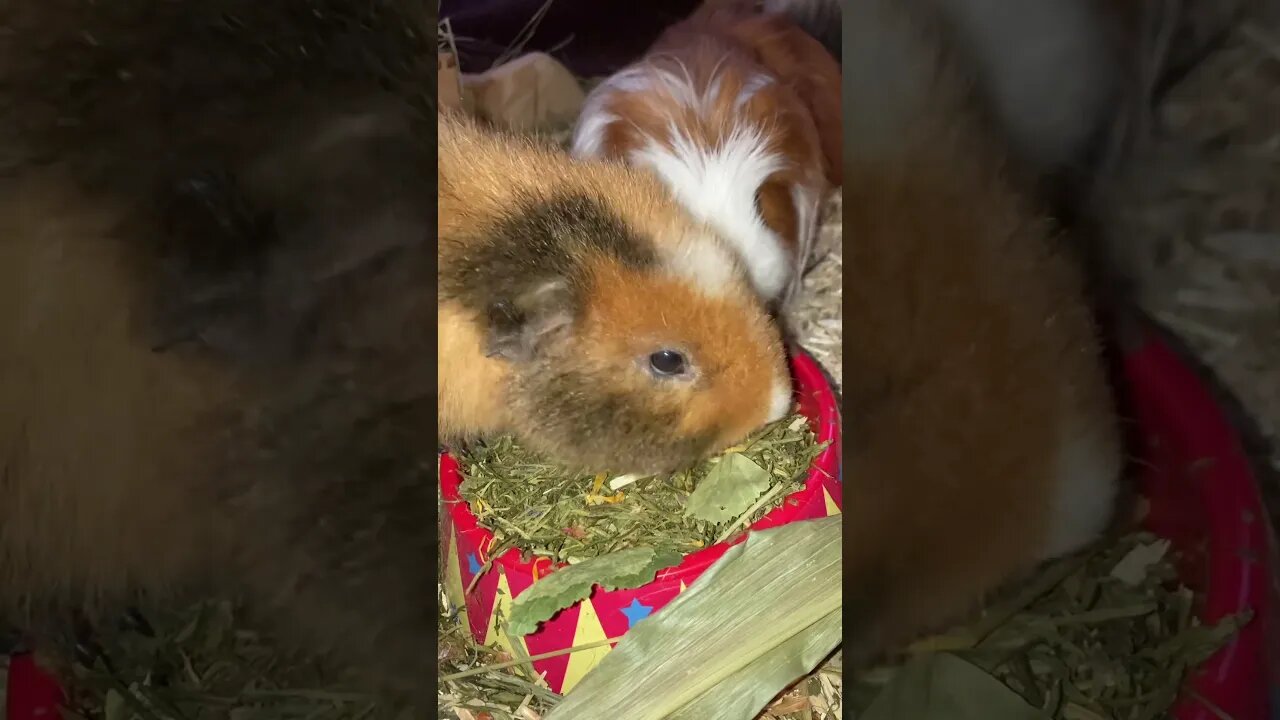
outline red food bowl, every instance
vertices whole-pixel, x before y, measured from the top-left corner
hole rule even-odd
[[[452,602],[459,607],[474,639],[481,644],[496,643],[517,654],[538,655],[621,637],[633,623],[666,605],[732,546],[744,540],[748,530],[761,530],[795,521],[825,517],[839,512],[841,501],[840,466],[840,420],[837,400],[821,369],[810,356],[799,350],[792,352],[791,365],[799,411],[807,417],[819,441],[831,443],[813,462],[804,487],[732,540],[688,554],[679,565],[659,571],[652,582],[637,589],[605,591],[597,587],[590,598],[556,615],[532,634],[519,638],[510,638],[498,628],[496,617],[504,615],[512,600],[553,568],[546,557],[524,562],[518,549],[510,549],[493,559],[487,553],[494,536],[480,525],[457,491],[462,479],[456,460],[445,452],[440,457],[441,490],[446,509],[441,519],[441,549],[446,578],[446,590]],[[568,692],[611,648],[612,644],[533,661],[533,666],[556,692]],[[465,592],[479,572],[480,578],[470,593]],[[481,568],[491,560],[493,566],[481,573]]]
[[[1238,435],[1209,391],[1185,361],[1151,329],[1125,350],[1121,359],[1128,397],[1128,415],[1137,424],[1140,490],[1150,503],[1145,523],[1149,530],[1170,540],[1178,555],[1180,580],[1204,595],[1197,615],[1208,624],[1242,612],[1252,612],[1253,619],[1225,647],[1192,672],[1172,716],[1178,720],[1269,720],[1280,708],[1269,709],[1272,694],[1280,687],[1280,626],[1277,622],[1277,576],[1275,536],[1262,502],[1258,486]]]

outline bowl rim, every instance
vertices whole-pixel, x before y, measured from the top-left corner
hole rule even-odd
[[[1268,695],[1266,640],[1270,623],[1275,621],[1269,588],[1277,570],[1272,549],[1274,540],[1256,476],[1246,456],[1238,433],[1204,383],[1166,339],[1159,328],[1148,323],[1134,343],[1123,350],[1124,380],[1132,400],[1127,414],[1164,417],[1163,426],[1183,444],[1179,452],[1184,456],[1213,459],[1204,471],[1197,498],[1201,504],[1208,548],[1203,571],[1202,602],[1196,617],[1209,624],[1248,610],[1254,615],[1226,645],[1188,673],[1182,682],[1182,695],[1170,711],[1176,720],[1211,720],[1220,717],[1196,696],[1222,708],[1244,708],[1238,720],[1266,720]],[[1154,430],[1151,424],[1138,421],[1144,438]],[[1145,475],[1139,492],[1146,496],[1149,481]]]

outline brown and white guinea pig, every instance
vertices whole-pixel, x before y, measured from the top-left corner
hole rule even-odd
[[[845,644],[861,662],[974,610],[987,593],[1043,560],[1075,550],[1100,536],[1112,517],[1122,471],[1121,439],[1092,314],[1083,293],[1080,268],[1058,248],[1045,208],[1009,169],[1010,144],[967,81],[965,56],[948,43],[934,16],[903,0],[854,0],[845,4],[845,144],[844,228],[849,237],[844,302],[846,421],[844,599],[853,619],[846,627]]]
[[[435,272],[431,249],[436,209],[430,124],[419,94],[435,97],[432,26],[418,1],[362,7],[316,0],[304,11],[248,0],[110,5],[53,0],[5,8],[11,33],[0,46],[0,148],[7,162],[0,187],[0,616],[35,634],[38,648],[58,656],[59,625],[84,611],[95,624],[114,624],[116,610],[143,595],[143,609],[211,596],[243,599],[255,628],[292,650],[324,653],[361,676],[362,688],[412,698],[429,715],[438,587],[430,558],[438,555],[434,375]]]
[[[572,149],[577,156],[616,159],[654,172],[695,216],[716,227],[745,261],[756,291],[768,302],[784,302],[795,290],[808,261],[818,225],[820,206],[831,189],[841,184],[840,70],[838,62],[821,44],[783,14],[760,14],[741,3],[711,2],[663,33],[643,58],[607,79],[588,96],[573,136]]]
[[[786,415],[793,403],[781,336],[751,288],[737,258],[712,229],[692,219],[653,176],[619,164],[572,159],[562,151],[514,136],[484,130],[449,113],[439,118],[439,306],[438,409],[442,438],[459,441],[508,431],[559,462],[595,471],[656,472],[683,467],[743,438],[758,426]]]

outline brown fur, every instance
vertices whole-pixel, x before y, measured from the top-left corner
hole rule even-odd
[[[822,152],[822,168],[831,186],[840,187],[843,181],[843,131],[841,120],[839,67],[821,47],[811,42],[788,19],[781,16],[758,16],[738,22],[729,31],[730,35],[752,51],[757,61],[794,92],[811,115]]]
[[[750,292],[734,260],[708,230],[692,222],[651,176],[615,164],[573,161],[556,151],[526,141],[478,130],[470,123],[442,116],[439,164],[440,202],[439,233],[440,292],[439,419],[443,436],[457,440],[510,430],[562,462],[596,470],[655,471],[683,466],[738,440],[767,420],[775,388],[787,386],[780,336]],[[572,290],[548,313],[564,319],[538,331],[526,356],[486,357],[493,328],[485,314],[496,305],[517,305],[540,288],[561,285]],[[643,367],[649,354],[669,346],[687,354],[697,373],[690,381],[654,380]],[[723,260],[719,281],[679,271],[672,263],[686,248],[714,250],[708,257]],[[544,213],[547,225],[506,227]],[[542,328],[540,317],[529,316],[526,325]],[[485,277],[509,278],[496,284]]]
[[[857,74],[851,104],[866,113],[910,113],[913,122],[893,124],[894,135],[870,134],[852,141],[844,198],[845,231],[850,239],[845,304],[845,398],[847,402],[845,600],[853,609],[853,625],[846,627],[846,643],[860,660],[963,615],[1001,583],[1043,559],[1058,509],[1054,503],[1055,485],[1064,478],[1059,464],[1081,436],[1099,439],[1087,459],[1102,469],[1118,465],[1119,441],[1092,320],[1082,294],[1078,267],[1054,250],[1053,230],[1034,200],[1011,184],[1001,140],[989,132],[950,55],[900,8],[872,1],[882,15],[864,18],[871,28],[853,39],[854,47],[915,42],[912,68],[903,95],[876,95],[876,72]],[[923,103],[897,109],[880,104],[908,97]]]
[[[161,590],[190,576],[203,545],[213,540],[198,498],[181,479],[196,471],[178,448],[190,445],[183,428],[191,418],[222,401],[233,390],[210,369],[150,352],[139,336],[136,308],[146,303],[139,293],[139,258],[107,236],[120,218],[120,209],[97,204],[72,190],[65,180],[50,176],[6,184],[0,197],[0,260],[5,276],[0,285],[0,346],[5,348],[0,374],[0,393],[4,502],[0,504],[0,601],[0,609],[11,612],[32,601],[116,598],[137,585]]]

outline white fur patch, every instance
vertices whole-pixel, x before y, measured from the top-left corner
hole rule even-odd
[[[793,391],[789,378],[782,376],[776,380],[771,396],[769,414],[766,422],[774,422],[785,417],[790,413],[793,403]]]
[[[697,236],[676,244],[661,243],[659,247],[664,256],[667,268],[676,274],[692,280],[696,286],[709,295],[716,296],[724,294],[727,289],[740,283],[740,268],[737,258],[715,237],[708,234]]]
[[[579,123],[575,127],[570,150],[571,154],[580,158],[594,158],[602,156],[604,152],[603,144],[605,130],[614,122],[618,120],[616,116],[599,110],[589,108],[580,117]]]
[[[604,110],[603,105],[614,95],[620,93],[641,92],[649,88],[649,83],[645,74],[640,67],[624,69],[596,87],[586,98],[574,129],[570,145],[570,155],[581,158],[592,158],[604,155],[604,132],[612,124],[620,120],[618,116]]]
[[[1110,522],[1118,491],[1118,483],[1122,470],[1122,458],[1115,442],[1108,441],[1102,430],[1087,426],[1082,421],[1067,423],[1056,461],[1055,491],[1052,497],[1047,538],[1042,558],[1051,558],[1072,552],[1098,537]]]
[[[758,189],[768,177],[782,166],[783,159],[768,150],[760,131],[740,124],[718,147],[707,147],[696,143],[678,127],[672,125],[670,147],[652,140],[629,158],[636,165],[651,169],[663,180],[677,198],[694,216],[715,228],[734,248],[742,259],[757,291],[767,299],[776,298],[786,285],[793,267],[781,239],[767,227],[756,211],[755,195]]]

